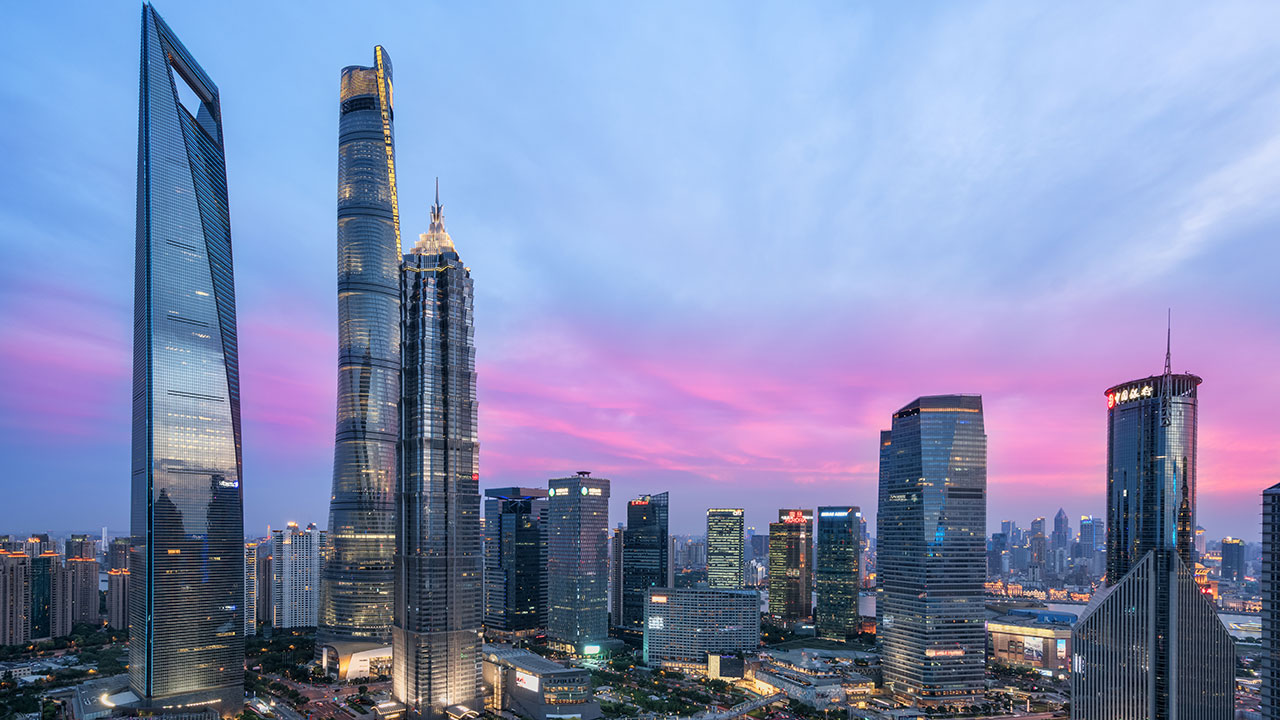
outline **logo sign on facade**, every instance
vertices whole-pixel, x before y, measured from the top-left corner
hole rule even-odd
[[[1109,409],[1118,405],[1153,397],[1154,389],[1151,384],[1136,384],[1121,388],[1107,395]]]

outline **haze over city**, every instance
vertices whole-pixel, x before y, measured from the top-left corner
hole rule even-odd
[[[437,175],[452,237],[475,275],[481,487],[537,484],[584,469],[613,480],[614,516],[637,493],[671,491],[672,532],[698,532],[707,506],[745,506],[749,525],[764,526],[780,507],[846,503],[875,514],[878,436],[894,412],[921,394],[982,393],[989,444],[988,533],[1006,518],[1104,513],[1106,387],[1162,372],[1167,309],[1173,308],[1173,370],[1200,374],[1198,521],[1211,535],[1258,539],[1258,493],[1280,475],[1276,264],[1280,175],[1280,5],[1110,6],[1100,27],[1097,6],[934,5],[928,15],[885,7],[569,6],[550,14],[537,5],[401,8],[394,20],[333,5],[305,13],[243,2],[217,12],[177,2],[161,9],[222,90],[243,381],[245,528],[326,521],[332,475],[335,391],[334,202],[337,68],[367,61],[374,43],[394,53],[401,220],[406,246],[425,229]],[[0,55],[11,71],[0,91],[9,182],[0,214],[0,286],[3,452],[7,462],[5,529],[127,529],[138,74],[136,5],[84,3],[56,15],[33,3],[11,7]]]

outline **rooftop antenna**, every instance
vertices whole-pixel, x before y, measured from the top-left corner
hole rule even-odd
[[[1161,427],[1171,427],[1171,412],[1173,379],[1171,368],[1171,308],[1168,310],[1166,356],[1164,372],[1161,382],[1162,386],[1161,393]]]

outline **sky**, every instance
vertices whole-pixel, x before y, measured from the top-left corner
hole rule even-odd
[[[373,63],[373,45],[384,44],[394,61],[397,162],[403,237],[425,231],[437,176],[448,228],[475,281],[482,487],[537,484],[584,469],[611,479],[615,524],[628,497],[670,490],[673,533],[702,533],[706,507],[741,506],[761,533],[780,507],[856,504],[875,517],[879,433],[898,409],[922,394],[981,393],[988,437],[988,531],[1002,520],[1105,513],[1106,387],[1163,370],[1167,309],[1173,309],[1173,369],[1201,374],[1198,511],[1209,537],[1259,538],[1260,491],[1280,480],[1280,241],[1280,3],[738,3],[158,3],[157,8],[220,88],[228,170],[241,356],[245,521],[250,534],[291,521],[327,525],[336,389],[336,156],[340,68]],[[0,454],[4,459],[0,533],[128,527],[131,341],[140,5],[90,1],[18,4],[2,11],[0,96],[0,377]]]

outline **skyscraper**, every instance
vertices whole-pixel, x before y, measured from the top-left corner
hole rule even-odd
[[[410,718],[443,719],[454,705],[481,711],[482,537],[479,488],[475,350],[473,340],[473,283],[444,226],[438,190],[429,228],[403,260],[400,284],[401,383],[397,456],[395,587],[393,638],[393,693],[406,707]]]
[[[843,641],[849,636],[857,634],[861,628],[858,606],[860,587],[861,510],[854,506],[818,507],[817,512],[815,579],[816,596],[815,619],[816,632],[819,637]]]
[[[607,583],[608,567],[608,504],[610,485],[609,479],[593,477],[584,470],[574,477],[549,480],[549,525],[547,570],[548,590],[548,634],[555,645],[572,652],[588,653],[608,637]]]
[[[226,716],[239,712],[243,704],[243,539],[240,396],[234,283],[220,97],[216,86],[150,4],[142,7],[142,23],[134,319],[132,451],[131,568],[129,671],[131,688],[142,706],[159,709],[202,702]]]
[[[1068,550],[1071,539],[1071,533],[1069,519],[1064,509],[1060,508],[1055,515],[1053,523],[1053,529],[1050,541],[1051,551],[1056,552],[1060,550]]]
[[[610,555],[608,593],[610,614],[609,627],[618,627],[622,625],[623,560],[624,552],[623,539],[624,541],[625,525],[619,522],[610,537]]]
[[[1262,643],[1260,658],[1261,701],[1260,708],[1263,720],[1280,720],[1280,482],[1262,492],[1262,548],[1260,588],[1262,599],[1261,617]]]
[[[107,593],[107,606],[108,626],[114,629],[120,630],[128,628],[128,598],[130,575],[128,569],[109,569],[107,573],[108,586]]]
[[[129,554],[130,550],[129,545],[129,538],[125,538],[121,537],[112,539],[106,552],[108,568],[110,570],[116,569],[129,570]]]
[[[1221,579],[1236,582],[1244,581],[1246,575],[1244,558],[1245,542],[1239,538],[1227,537],[1222,540],[1221,561]]]
[[[326,535],[313,523],[303,530],[295,522],[291,522],[285,528],[271,531],[272,558],[271,573],[271,606],[272,626],[282,628],[316,627],[318,616],[319,586],[322,550]]]
[[[1202,379],[1192,374],[1173,374],[1168,350],[1164,374],[1117,385],[1107,390],[1108,424],[1107,485],[1107,588],[1097,593],[1073,630],[1072,717],[1081,720],[1128,718],[1193,720],[1232,717],[1235,655],[1232,639],[1194,580],[1197,388]]]
[[[713,508],[707,510],[706,519],[707,578],[710,589],[735,590],[743,588],[746,582],[746,575],[744,510],[740,508]]]
[[[769,614],[785,622],[809,619],[812,615],[813,512],[806,509],[780,509],[778,522],[769,524],[768,606]]]
[[[1079,556],[1085,558],[1093,558],[1097,553],[1099,541],[1104,535],[1101,519],[1087,515],[1081,517],[1079,535]]]
[[[257,634],[258,605],[260,593],[258,581],[259,573],[258,559],[259,551],[259,542],[255,540],[245,542],[244,559],[245,574],[244,587],[244,636],[252,636]]]
[[[509,487],[485,490],[484,597],[484,626],[486,638],[513,640],[546,628],[547,490],[538,488]]]
[[[337,222],[338,358],[338,394],[332,493],[328,528],[332,545],[324,565],[317,648],[332,647],[335,658],[391,644],[395,510],[397,407],[400,369],[399,276],[401,249],[395,173],[392,96],[392,66],[386,50],[377,46],[372,67],[348,66],[341,73],[339,106]]]
[[[667,586],[671,560],[668,528],[669,494],[664,493],[645,495],[629,501],[627,507],[627,526],[623,536],[622,589],[622,607],[620,627],[638,633],[643,629],[645,605],[649,588]]]
[[[981,396],[975,395],[945,395],[921,397],[894,413],[891,430],[882,432],[877,527],[878,634],[883,640],[882,662],[885,685],[893,694],[926,705],[968,705],[983,698],[985,635],[984,627],[986,440]]]

